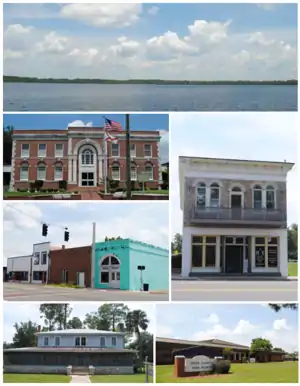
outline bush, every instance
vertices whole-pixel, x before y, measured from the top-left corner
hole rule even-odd
[[[113,194],[116,192],[116,189],[110,189],[110,193]]]
[[[213,366],[212,373],[219,374],[228,374],[230,369],[231,365],[230,361],[226,360],[218,360],[213,363]]]
[[[60,180],[59,183],[59,190],[67,190],[67,181],[65,180]]]
[[[109,179],[108,184],[110,190],[113,189],[117,189],[119,186],[119,181],[115,180],[110,180]]]
[[[36,189],[36,185],[35,182],[30,182],[30,189],[34,189],[35,190]]]
[[[35,189],[33,188],[34,189],[30,188],[30,193],[35,193]]]
[[[28,191],[27,188],[22,188],[24,189],[20,189],[17,191],[22,192],[24,193]]]
[[[35,182],[34,182],[36,190],[38,191],[42,188],[44,181],[42,180],[35,180]]]

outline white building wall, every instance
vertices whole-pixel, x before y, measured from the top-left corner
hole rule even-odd
[[[182,270],[181,275],[184,277],[188,277],[191,272],[208,273],[217,273],[221,271],[220,264],[220,240],[220,236],[252,236],[251,255],[251,263],[252,273],[275,273],[279,272],[284,277],[288,277],[288,260],[287,237],[287,229],[281,229],[235,228],[216,228],[194,227],[183,227],[182,254]],[[205,268],[191,268],[191,262],[192,246],[191,239],[192,235],[213,235],[217,235],[217,246],[216,267],[214,268],[209,267]],[[255,258],[254,237],[279,237],[278,262],[278,268],[272,268],[266,267],[264,268],[255,268]]]
[[[32,260],[33,258],[32,265],[32,272],[36,271],[41,272],[46,272],[48,273],[49,262],[50,242],[43,242],[45,243],[41,243],[35,244],[33,246],[33,251]],[[46,252],[47,254],[46,264],[42,264],[42,252]],[[35,265],[35,254],[39,252],[39,263]],[[33,280],[32,278],[32,283],[42,283],[42,281],[40,280]]]
[[[75,338],[77,337],[86,336],[86,347],[100,347],[100,337],[105,337],[105,347],[110,347],[118,349],[124,349],[124,336],[120,335],[108,335],[104,334],[94,335],[86,335],[81,334],[73,335],[59,335],[59,331],[57,331],[57,334],[43,335],[38,335],[38,347],[44,347],[44,338],[46,335],[49,339],[48,341],[49,343],[47,347],[55,347],[55,337],[60,337],[60,347],[75,347]],[[112,337],[116,337],[116,345],[112,345]]]
[[[29,255],[31,256],[25,256],[11,257],[7,259],[7,273],[14,272],[28,272],[28,281],[25,282],[29,282],[30,278],[30,273],[29,275],[30,270],[31,258],[33,256]]]

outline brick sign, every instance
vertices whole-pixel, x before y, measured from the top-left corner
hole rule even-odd
[[[213,360],[209,358],[206,356],[201,355],[195,357],[191,359],[185,359],[185,372],[209,372],[212,370],[213,366]]]

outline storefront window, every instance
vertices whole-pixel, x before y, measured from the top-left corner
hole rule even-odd
[[[216,265],[216,248],[217,250],[216,241],[217,240],[215,236],[192,236],[192,267],[196,268],[215,267]]]
[[[271,238],[268,243],[268,267],[272,268],[276,268],[278,265],[278,238],[276,237],[272,238]]]
[[[278,237],[267,238],[269,237],[255,237],[255,267],[262,267],[277,268],[278,264]]]

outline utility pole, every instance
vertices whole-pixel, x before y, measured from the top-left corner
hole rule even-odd
[[[91,288],[94,288],[95,270],[95,261],[96,253],[95,249],[96,243],[96,224],[94,221],[93,225],[92,242],[91,260]]]
[[[130,200],[131,198],[131,163],[130,144],[130,118],[129,114],[126,114],[126,173],[127,179],[127,200]]]

